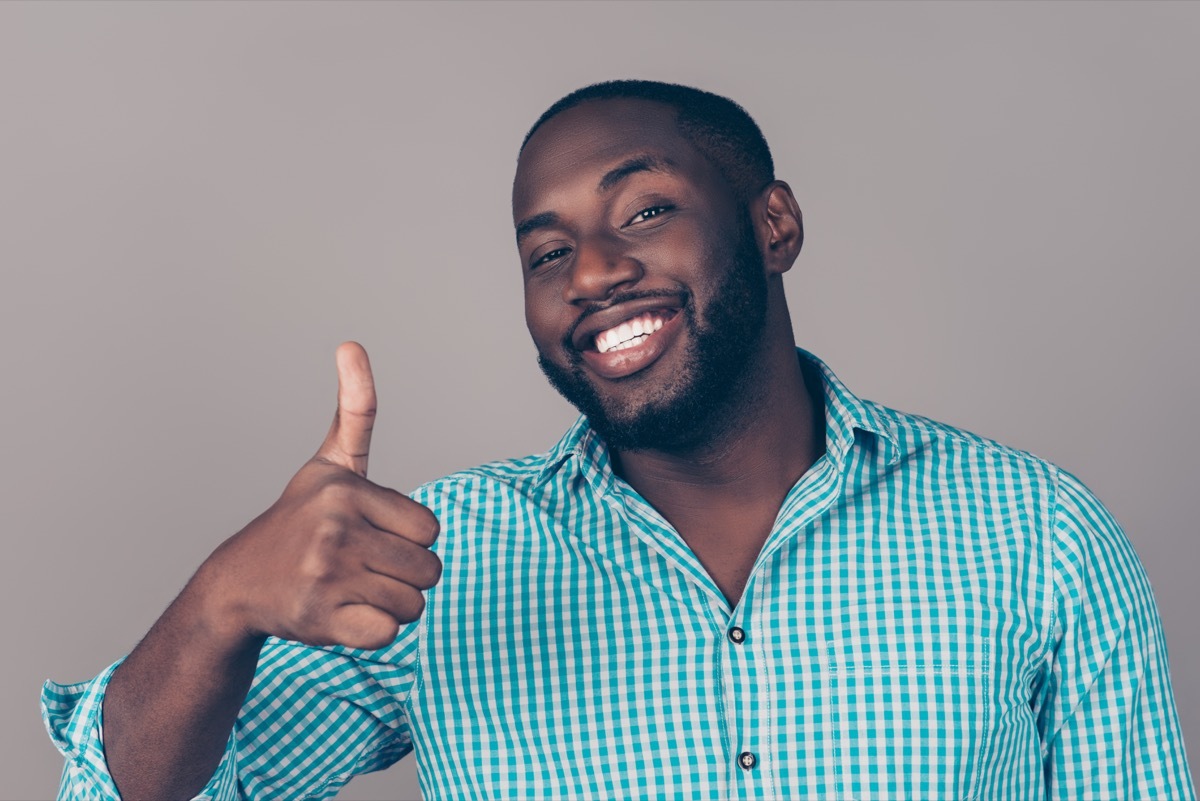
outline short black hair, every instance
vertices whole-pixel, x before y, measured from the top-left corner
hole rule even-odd
[[[555,102],[538,118],[521,143],[521,151],[541,126],[562,112],[588,101],[611,99],[640,99],[661,103],[674,109],[679,130],[719,171],[743,202],[774,180],[774,166],[769,147],[757,124],[741,105],[725,97],[689,86],[646,80],[614,80],[593,84],[574,91]]]

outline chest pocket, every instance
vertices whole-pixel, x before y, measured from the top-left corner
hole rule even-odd
[[[971,642],[940,642],[922,649],[901,638],[871,638],[869,643],[852,649],[829,646],[828,709],[836,736],[834,745],[838,771],[838,798],[843,799],[975,799],[978,795],[978,777],[989,745],[991,725],[991,657],[989,640],[983,637]]]

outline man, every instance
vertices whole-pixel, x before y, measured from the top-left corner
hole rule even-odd
[[[62,794],[90,798],[319,798],[415,749],[427,798],[1193,798],[1157,612],[1146,576],[1120,528],[1078,480],[1043,461],[963,432],[855,398],[817,358],[796,349],[781,281],[803,244],[801,214],[756,125],[735,103],[697,90],[645,81],[585,87],[551,107],[525,139],[514,184],[513,211],[525,285],[526,318],[545,374],[584,415],[549,454],[480,467],[424,485],[410,499],[365,479],[376,397],[365,352],[352,342],[338,349],[339,407],[326,441],[271,508],[216,550],[130,656],[83,686],[47,685],[42,697],[49,730],[68,759]]]

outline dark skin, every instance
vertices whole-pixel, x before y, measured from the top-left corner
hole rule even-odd
[[[338,407],[333,424],[318,452],[297,472],[274,505],[215,550],[113,676],[104,700],[103,714],[106,757],[111,774],[124,800],[192,798],[212,776],[253,678],[261,646],[269,635],[314,645],[337,644],[366,649],[382,648],[395,638],[399,624],[417,619],[425,608],[422,592],[440,579],[441,563],[428,548],[439,533],[438,520],[429,510],[395,491],[365,479],[377,399],[366,353],[357,343],[346,343],[338,348]]]
[[[641,99],[586,102],[548,121],[528,143],[519,164],[513,191],[514,222],[527,233],[520,238],[528,329],[544,357],[566,366],[570,355],[563,341],[585,309],[605,306],[596,325],[606,326],[631,313],[605,303],[618,292],[643,290],[691,294],[702,318],[714,283],[732,265],[712,258],[723,249],[720,239],[736,236],[738,197],[720,173],[676,128],[673,109]],[[796,260],[803,240],[800,211],[788,185],[774,180],[747,202],[768,285],[766,329],[758,350],[751,355],[755,385],[730,410],[719,429],[682,450],[616,450],[614,461],[618,472],[672,524],[695,553],[732,607],[736,606],[756,558],[787,493],[824,450],[800,366],[781,280]],[[583,359],[583,372],[604,399],[606,408],[634,408],[659,394],[683,367],[687,330],[683,328],[651,363],[634,373],[612,379]],[[532,230],[522,224],[531,219],[543,223]]]
[[[215,550],[113,676],[103,709],[106,758],[112,775],[124,799],[190,798],[203,787],[215,769],[253,677],[261,645],[269,635],[314,645],[337,644],[370,650],[391,643],[399,625],[418,619],[425,606],[421,592],[438,582],[442,564],[428,549],[439,532],[436,518],[424,506],[365,478],[377,403],[369,363],[361,346],[347,342],[338,349],[338,411],[319,452],[298,471],[274,505]],[[553,211],[555,228],[540,227],[521,238],[522,261],[545,255],[552,241],[565,241],[574,252],[547,270],[526,271],[526,313],[533,340],[551,358],[564,358],[563,338],[585,304],[603,302],[616,288],[633,286],[692,296],[702,317],[715,279],[730,265],[714,256],[736,229],[736,197],[717,171],[675,131],[669,110],[656,104],[607,101],[584,104],[549,122],[530,142],[520,160],[514,192],[516,220]],[[788,490],[820,454],[819,434],[796,356],[780,277],[796,259],[802,239],[799,211],[788,185],[774,181],[748,202],[769,285],[766,333],[751,358],[756,388],[726,414],[726,424],[677,451],[616,451],[617,470],[681,532],[732,605],[740,598],[747,576]],[[592,374],[605,399],[626,408],[671,392],[672,367],[678,370],[687,330],[678,330],[645,368],[619,382]],[[599,194],[596,185],[614,163],[650,149],[671,163],[668,171],[633,170]],[[640,201],[655,193],[675,198],[675,209],[660,216]],[[636,216],[638,229],[622,226]]]

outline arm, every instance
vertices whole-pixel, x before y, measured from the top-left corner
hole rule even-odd
[[[1090,799],[1195,799],[1168,671],[1166,643],[1149,581],[1130,543],[1106,509],[1072,475],[1060,474],[1053,546],[1054,588],[1053,640],[1033,702],[1037,714],[1046,786],[1049,798],[1079,801]]]
[[[111,774],[125,799],[189,797],[205,786],[225,753],[231,730],[253,679],[264,637],[222,630],[213,622],[220,619],[205,610],[205,591],[211,582],[202,569],[160,618],[137,647],[111,676],[103,704],[103,730],[106,756]]]
[[[371,653],[315,648],[271,638],[262,648],[254,681],[239,712],[236,727],[224,744],[215,772],[203,779],[195,797],[216,801],[250,798],[328,798],[353,776],[385,768],[411,750],[412,740],[405,710],[406,699],[416,680],[418,622],[404,627],[396,641],[386,649]],[[60,799],[117,799],[121,797],[108,771],[103,744],[100,739],[100,708],[112,667],[90,682],[66,687],[48,682],[43,692],[43,712],[52,737],[67,759],[59,794]]]
[[[260,662],[260,651],[269,636],[308,645],[370,650],[385,647],[396,639],[399,624],[417,620],[425,606],[421,590],[431,588],[440,575],[440,562],[428,549],[437,535],[437,520],[426,508],[392,490],[371,483],[364,478],[376,400],[368,362],[360,346],[348,344],[339,349],[339,407],[322,449],[292,479],[279,501],[213,553],[139,645],[94,694],[103,696],[102,752],[110,775],[108,792],[128,798],[188,798],[204,787],[219,764],[228,765],[230,736]],[[291,699],[287,704],[270,703],[286,718],[295,703],[292,686],[274,684],[266,697]],[[364,739],[357,729],[338,732],[349,743]],[[289,748],[304,748],[302,741],[272,734]],[[286,763],[291,754],[279,753],[275,758]],[[315,702],[313,716],[323,712]]]

